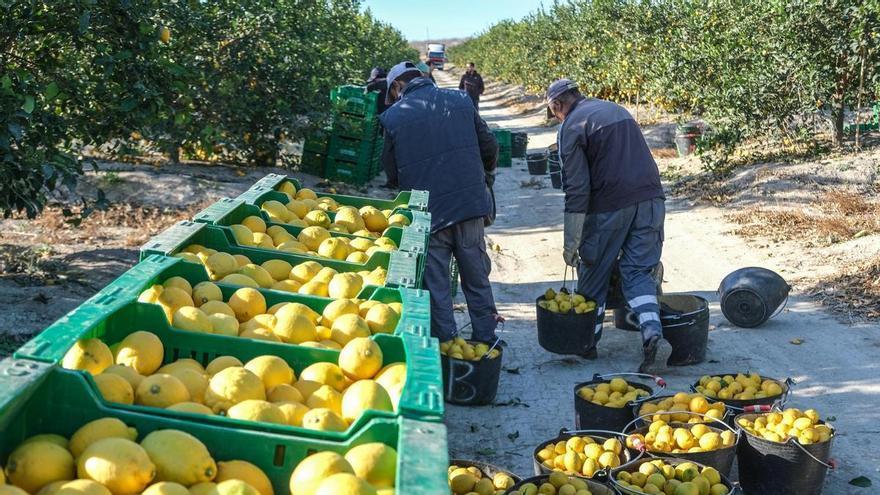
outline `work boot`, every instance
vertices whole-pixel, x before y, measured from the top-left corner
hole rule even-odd
[[[593,347],[585,351],[579,356],[585,359],[590,360],[594,360],[598,359],[598,356],[597,347]]]
[[[667,360],[672,350],[671,345],[659,335],[652,335],[643,345],[643,350],[644,354],[643,361],[639,368],[639,373],[655,374],[659,371],[665,369]]]

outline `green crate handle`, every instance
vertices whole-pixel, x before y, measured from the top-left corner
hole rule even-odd
[[[198,222],[212,224],[217,224],[223,218],[229,215],[238,208],[246,203],[242,200],[238,199],[223,198],[204,209],[193,217],[193,222]]]
[[[83,373],[66,372],[58,367],[9,359],[0,363],[0,432],[0,457],[5,457],[22,441],[36,433],[55,433],[69,436],[85,423],[102,417],[115,417],[138,430],[139,440],[152,431],[167,429],[178,429],[191,434],[203,442],[217,461],[240,459],[256,464],[268,475],[276,492],[287,493],[291,472],[303,458],[315,452],[327,450],[343,453],[355,446],[369,442],[381,442],[396,448],[398,453],[396,492],[409,495],[434,495],[448,492],[447,474],[448,454],[445,426],[441,423],[398,418],[373,418],[346,439],[310,438],[270,431],[235,428],[204,423],[195,418],[173,418],[119,408],[109,408],[96,398]],[[24,377],[4,373],[6,369],[25,370]]]
[[[207,224],[188,221],[181,221],[151,239],[140,248],[140,252],[159,253],[169,256],[184,248],[188,240],[193,237],[205,228]]]

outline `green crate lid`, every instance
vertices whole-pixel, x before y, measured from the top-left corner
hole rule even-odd
[[[311,438],[276,432],[222,426],[189,419],[155,415],[124,408],[108,407],[97,399],[83,374],[65,372],[54,365],[21,360],[7,359],[0,362],[0,446],[0,459],[4,459],[25,439],[36,434],[51,433],[69,437],[80,427],[93,420],[109,417],[117,418],[138,431],[138,440],[155,430],[176,429],[189,433],[204,443],[216,461],[243,460],[258,466],[270,479],[277,494],[288,493],[290,476],[297,464],[310,454],[321,451],[334,451],[343,454],[352,447],[369,442],[381,442],[396,448],[398,455],[396,493],[411,495],[434,495],[448,492],[448,453],[445,428],[441,423],[420,421],[403,418],[375,418],[345,439]]]

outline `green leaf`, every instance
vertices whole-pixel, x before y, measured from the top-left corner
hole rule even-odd
[[[868,478],[864,476],[859,476],[849,481],[849,484],[855,486],[865,488],[872,486],[872,481]]]
[[[52,83],[48,84],[44,92],[44,97],[47,101],[51,101],[58,95],[60,91],[58,85],[54,82],[50,82]]]
[[[4,74],[4,75],[0,80],[0,87],[2,87],[2,89],[7,90],[11,89],[12,82],[8,74]]]
[[[86,11],[79,17],[79,33],[84,34],[88,29],[90,24],[91,16],[91,11]]]
[[[35,101],[34,97],[30,95],[26,95],[24,103],[22,105],[21,109],[30,115],[33,111],[35,106]]]

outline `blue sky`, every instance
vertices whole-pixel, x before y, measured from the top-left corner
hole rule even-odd
[[[478,33],[501,19],[513,18],[518,19],[539,8],[542,3],[538,0],[364,0],[363,5],[370,8],[375,17],[396,27],[410,40],[425,40],[427,29],[433,39],[469,36]]]

